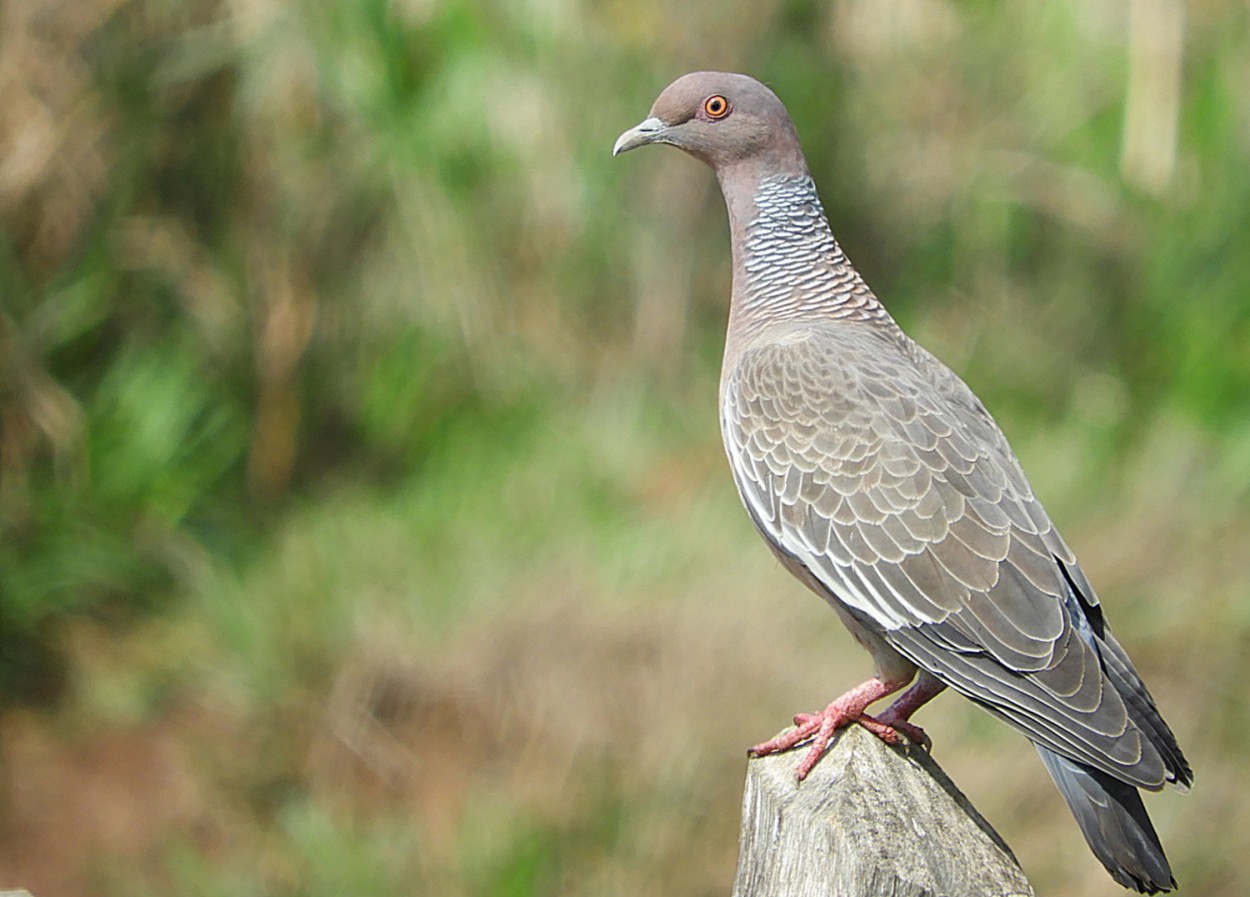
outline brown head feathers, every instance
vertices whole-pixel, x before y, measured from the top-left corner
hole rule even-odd
[[[707,163],[723,178],[729,170],[746,164],[757,175],[775,173],[806,174],[806,169],[794,127],[783,104],[769,88],[755,79],[741,74],[714,72],[696,72],[682,76],[664,89],[656,100],[647,119],[620,136],[614,149],[614,155],[654,142],[670,144]]]

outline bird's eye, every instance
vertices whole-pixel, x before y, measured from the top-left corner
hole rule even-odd
[[[703,106],[703,110],[710,119],[715,120],[722,118],[728,114],[730,110],[730,105],[727,99],[721,95],[713,95],[705,100]]]

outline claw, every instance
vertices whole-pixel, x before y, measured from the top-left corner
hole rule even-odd
[[[891,720],[888,725],[906,737],[908,741],[920,747],[927,752],[932,752],[932,740],[922,727],[906,721],[900,720]]]
[[[795,728],[781,734],[768,741],[751,747],[748,751],[748,756],[759,757],[786,751],[813,737],[820,725],[818,715],[810,714],[799,714],[794,717]]]
[[[878,718],[864,714],[856,721],[863,727],[888,744],[897,745],[901,743],[899,731],[895,726],[887,723]]]

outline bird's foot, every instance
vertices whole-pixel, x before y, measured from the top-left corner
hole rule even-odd
[[[945,685],[930,674],[922,671],[915,684],[896,700],[891,705],[886,711],[878,716],[879,722],[904,734],[913,743],[928,751],[932,750],[932,741],[922,728],[909,722],[910,717],[922,706],[945,689]]]
[[[896,713],[892,707],[875,719],[875,723],[895,732],[895,740],[888,743],[897,743],[897,736],[900,732],[909,741],[927,751],[932,751],[932,741],[923,728],[908,721]]]
[[[841,696],[818,713],[799,713],[794,718],[795,728],[748,750],[750,756],[759,757],[788,750],[807,741],[812,743],[796,772],[797,781],[803,781],[823,756],[837,731],[853,723],[859,724],[887,743],[894,745],[900,742],[900,731],[909,738],[918,733],[920,744],[928,740],[921,729],[903,720],[891,722],[868,715],[864,710],[869,704],[900,689],[906,682],[887,682],[874,678]]]
[[[867,714],[861,708],[857,714],[836,701],[819,713],[799,713],[794,716],[794,728],[768,741],[750,748],[749,755],[759,757],[788,750],[810,740],[811,745],[796,771],[798,781],[804,780],[824,755],[837,731],[856,722],[887,743],[893,745],[900,743],[899,728]],[[902,731],[910,738],[913,734],[909,730],[919,731],[918,727],[904,722]]]

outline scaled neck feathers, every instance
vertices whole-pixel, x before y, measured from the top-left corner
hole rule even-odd
[[[831,232],[812,179],[807,174],[775,174],[759,178],[749,199],[743,190],[725,191],[731,224],[734,259],[733,296],[730,325],[731,336],[744,336],[774,322],[813,318],[891,322],[890,316],[846,257]]]

